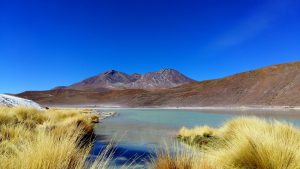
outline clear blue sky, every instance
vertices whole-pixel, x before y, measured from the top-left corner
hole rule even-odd
[[[104,71],[108,69],[114,69],[130,73],[143,73],[157,70],[161,68],[173,68],[197,80],[212,79],[268,65],[300,60],[300,0],[294,0],[183,0],[68,0],[20,0],[0,0],[0,78],[0,93],[16,93],[27,90],[44,90],[60,85],[67,85]]]

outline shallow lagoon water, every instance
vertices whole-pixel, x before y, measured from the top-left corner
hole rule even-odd
[[[300,127],[300,119],[294,118],[295,117],[299,117],[300,112],[296,111],[275,111],[271,112],[268,110],[260,111],[262,110],[241,111],[239,112],[231,110],[185,110],[153,109],[113,109],[107,110],[102,111],[115,111],[120,115],[105,120],[96,127],[96,134],[102,136],[103,138],[97,141],[92,154],[96,155],[101,151],[106,144],[112,140],[117,143],[116,151],[114,156],[113,165],[115,167],[120,166],[129,161],[130,162],[134,161],[134,168],[144,168],[146,162],[156,149],[165,144],[170,145],[176,142],[175,135],[182,126],[191,127],[199,125],[207,125],[213,127],[218,127],[234,117],[252,114],[264,116],[273,116],[270,118],[275,118],[278,120],[288,122]],[[283,118],[283,114],[291,114],[290,118]]]

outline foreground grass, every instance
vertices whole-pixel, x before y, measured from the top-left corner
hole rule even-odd
[[[253,117],[235,119],[228,122],[222,127],[217,129],[206,127],[197,127],[193,129],[182,128],[179,132],[178,139],[189,145],[189,148],[183,151],[182,150],[172,155],[164,150],[163,152],[158,154],[158,159],[154,160],[152,166],[158,169],[300,169],[300,133],[298,129],[289,124],[276,121],[268,121]]]
[[[89,164],[86,160],[91,149],[90,141],[93,141],[93,127],[92,122],[95,121],[95,116],[91,115],[88,110],[70,109],[60,109],[40,110],[24,107],[18,107],[12,108],[4,107],[0,107],[0,168],[11,169],[71,169],[94,168],[107,168],[109,159],[105,158],[103,154],[99,156],[99,158],[94,164]]]

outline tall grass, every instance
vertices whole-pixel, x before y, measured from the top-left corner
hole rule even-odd
[[[184,128],[179,131],[179,139],[184,142],[189,144],[193,150],[189,150],[193,156],[187,159],[185,154],[178,152],[174,154],[168,154],[158,155],[159,158],[152,163],[159,166],[155,168],[174,169],[300,169],[300,131],[295,127],[286,123],[261,119],[254,117],[244,117],[232,120],[228,122],[222,127],[218,129],[212,129],[208,127],[197,127],[191,130]],[[206,138],[206,149],[200,148],[203,146],[203,142],[198,142],[195,139]],[[201,155],[194,155],[194,151],[201,152]],[[186,142],[183,138],[189,138],[189,142]],[[188,166],[183,164],[191,164]]]
[[[71,169],[94,168],[107,168],[109,159],[103,157],[111,157],[104,154],[100,155],[96,161],[92,164],[88,164],[87,158],[91,149],[91,145],[88,141],[90,134],[93,133],[92,117],[94,118],[87,110],[63,109],[38,110],[26,107],[18,107],[12,108],[4,107],[0,107],[0,168],[11,169]],[[107,151],[103,153],[109,153]]]

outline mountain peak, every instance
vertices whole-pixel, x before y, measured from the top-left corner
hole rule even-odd
[[[113,69],[110,69],[105,72],[103,73],[106,74],[112,74],[117,73],[119,72]]]
[[[161,73],[166,73],[175,72],[179,72],[177,70],[169,68],[163,68],[158,71],[156,72]]]
[[[68,88],[78,90],[90,90],[107,88],[108,89],[121,88],[121,89],[125,88],[126,84],[133,82],[135,79],[129,75],[122,72],[117,71],[112,69],[109,70],[104,72],[100,74],[89,78],[74,84],[68,87]]]
[[[163,68],[158,71],[176,71],[177,73],[177,70],[170,68]]]

